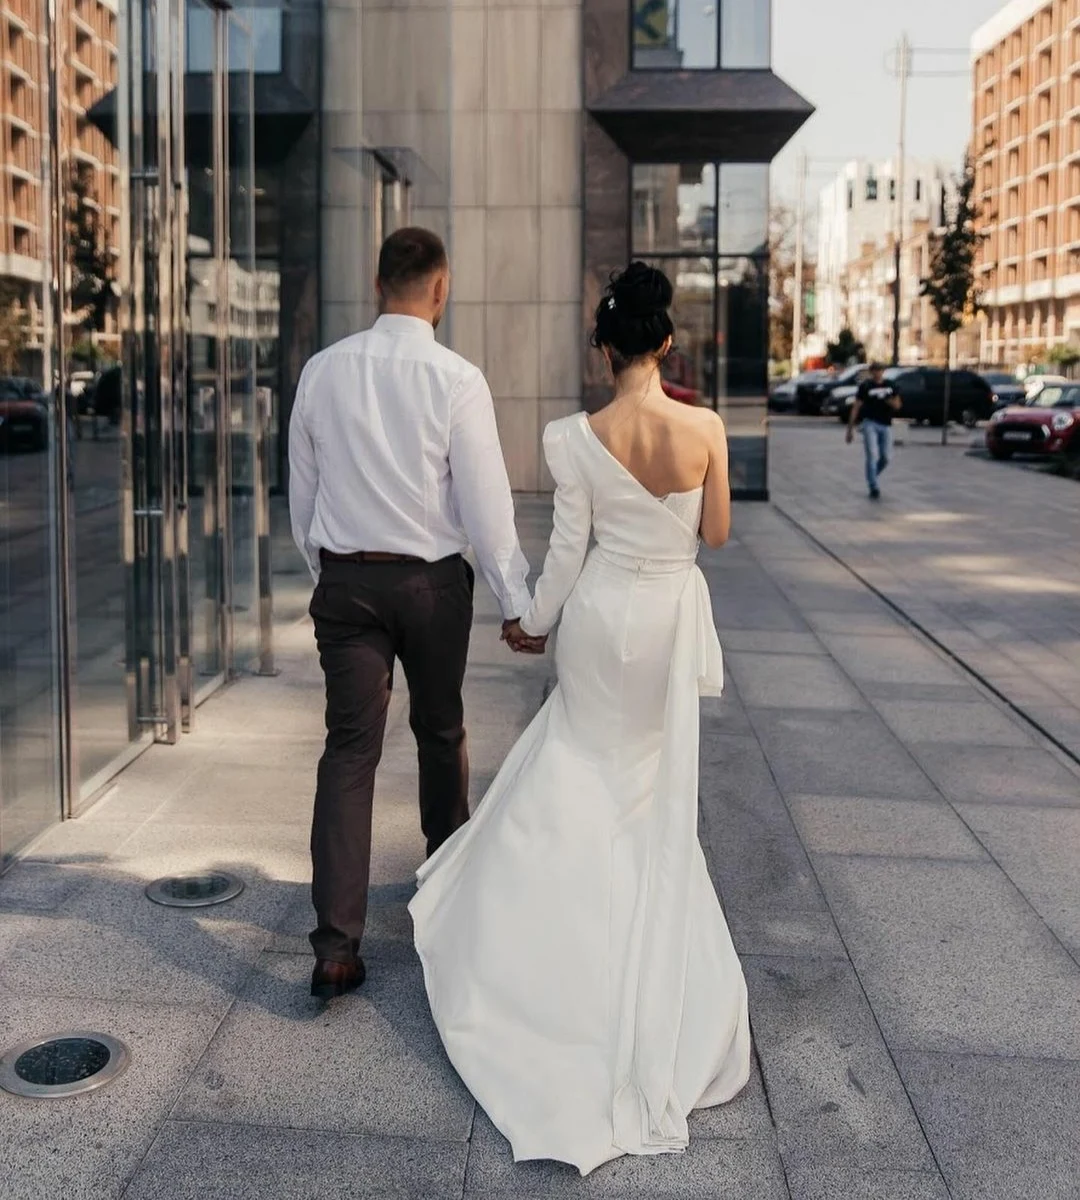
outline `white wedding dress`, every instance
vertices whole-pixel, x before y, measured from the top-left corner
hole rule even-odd
[[[419,888],[410,906],[433,1016],[452,1064],[521,1160],[543,1158],[573,1163],[583,1174],[619,1155],[677,1152],[688,1146],[687,1114],[734,1098],[748,1079],[750,1051],[745,982],[697,837],[699,696],[722,691],[722,660],[705,579],[695,564],[703,490],[656,499],[610,454],[582,414],[549,425],[544,446],[557,487],[551,547],[524,628],[544,634],[562,614],[556,657],[558,686],[514,748],[471,819],[418,871]]]

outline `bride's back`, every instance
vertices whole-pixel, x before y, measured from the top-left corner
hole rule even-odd
[[[648,491],[658,498],[694,490],[703,485],[709,465],[709,448],[704,436],[703,411],[687,407],[670,400],[650,398],[628,415],[616,404],[589,417],[593,431],[611,455]]]

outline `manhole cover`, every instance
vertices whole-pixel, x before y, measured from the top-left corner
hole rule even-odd
[[[129,1055],[126,1047],[116,1039],[104,1034],[76,1031],[25,1042],[12,1048],[0,1060],[0,1087],[9,1092],[26,1097],[38,1098],[71,1096],[101,1087],[119,1075],[127,1066]]]
[[[169,877],[157,880],[146,888],[146,896],[154,902],[165,906],[184,907],[208,906],[224,903],[238,896],[244,889],[244,883],[234,876],[216,872],[203,875]]]

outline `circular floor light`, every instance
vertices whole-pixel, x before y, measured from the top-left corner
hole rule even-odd
[[[62,1098],[98,1089],[114,1079],[128,1066],[129,1053],[125,1045],[109,1035],[94,1032],[72,1031],[24,1042],[6,1051],[0,1061],[0,1088],[17,1095],[32,1098]]]
[[[173,907],[199,907],[217,905],[233,899],[244,890],[244,882],[233,876],[218,871],[201,875],[166,877],[151,883],[145,890],[148,898],[157,904]]]

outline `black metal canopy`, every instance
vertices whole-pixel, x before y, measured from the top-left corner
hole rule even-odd
[[[254,119],[255,159],[261,166],[283,161],[316,113],[315,104],[284,76],[280,75],[256,75],[254,82]],[[213,97],[211,75],[191,73],[185,76],[185,135],[187,158],[192,165],[211,166]],[[87,117],[113,144],[117,144],[117,98],[115,89],[105,95],[88,110]],[[241,115],[233,113],[230,117],[232,146],[239,146],[243,133],[240,127]],[[154,122],[153,104],[154,89],[149,87],[151,111],[147,114],[150,127]]]
[[[814,107],[770,70],[677,71],[639,70],[630,72],[589,104],[589,112],[628,157],[637,161],[707,161],[770,162],[813,113]]]

